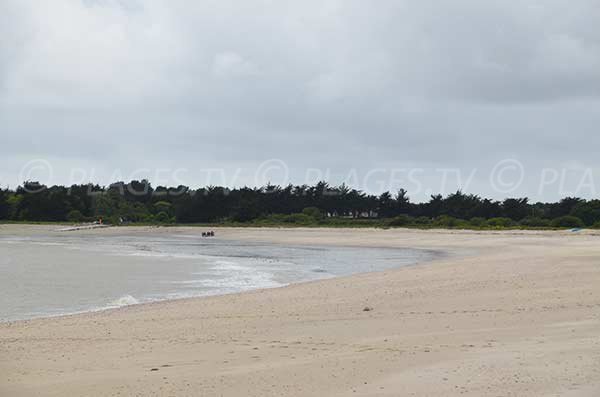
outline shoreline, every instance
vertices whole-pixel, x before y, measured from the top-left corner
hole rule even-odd
[[[393,396],[412,393],[417,396],[500,395],[538,396],[542,395],[591,396],[600,391],[600,272],[597,261],[600,256],[600,239],[596,233],[542,232],[509,233],[395,230],[317,229],[216,229],[223,237],[285,244],[354,245],[361,247],[407,247],[443,250],[451,255],[417,265],[234,294],[164,301],[77,315],[27,320],[0,327],[0,394],[13,396],[120,395],[234,396],[261,395],[321,396],[330,395]],[[192,233],[195,228],[160,229],[151,233]],[[118,227],[82,233],[118,233]],[[150,233],[150,230],[130,229],[127,233]]]
[[[511,226],[477,226],[471,225],[453,226],[430,225],[426,226],[418,225],[392,226],[384,224],[358,224],[344,223],[339,225],[333,224],[306,224],[270,223],[263,224],[251,223],[173,223],[151,223],[138,222],[115,225],[111,224],[101,224],[99,228],[157,229],[161,228],[182,229],[195,229],[204,228],[209,229],[270,230],[274,229],[295,230],[342,230],[346,229],[363,231],[370,230],[397,230],[428,231],[444,231],[451,232],[455,231],[492,233],[517,232],[589,232],[600,235],[600,228],[592,226],[576,227],[550,227],[517,225]],[[88,230],[87,224],[75,223],[64,221],[8,221],[4,220],[0,222],[0,227],[4,226],[45,227],[62,226],[70,230],[62,230],[66,232]]]
[[[348,275],[334,276],[326,278],[293,282],[282,285],[271,287],[263,287],[236,292],[211,294],[185,297],[159,299],[151,301],[128,304],[117,307],[111,307],[92,309],[69,313],[50,315],[5,321],[0,321],[0,325],[18,325],[18,323],[31,322],[64,318],[92,315],[99,313],[125,310],[136,307],[144,310],[143,306],[157,306],[162,304],[182,302],[199,300],[237,295],[242,295],[273,290],[283,289],[299,285],[325,282],[331,280],[351,278],[356,276],[392,272],[399,269],[425,265],[434,263],[437,260],[441,260],[446,253],[436,252],[435,255],[439,255],[439,257],[408,265],[402,265],[398,267],[385,270],[361,272],[355,273]],[[343,246],[345,247],[354,248],[353,246]]]
[[[413,249],[412,247],[394,246],[374,246],[369,249],[411,250],[416,251],[427,257],[412,264],[402,264],[392,268],[383,270],[358,272],[346,275],[333,275],[330,277],[317,279],[295,281],[272,287],[259,287],[243,291],[224,293],[210,293],[202,295],[170,298],[158,298],[155,300],[146,301],[118,306],[96,307],[78,311],[53,314],[45,314],[26,318],[10,320],[0,320],[0,325],[12,325],[24,322],[33,322],[40,320],[67,318],[88,315],[93,315],[98,313],[125,310],[132,307],[149,306],[153,306],[171,302],[195,300],[234,295],[240,295],[255,292],[280,289],[302,284],[313,283],[336,279],[342,279],[367,274],[373,274],[391,271],[407,267],[420,266],[427,264],[449,257],[452,254],[443,250],[435,249]],[[349,248],[365,248],[359,245],[355,245],[335,244],[337,245],[315,243],[308,245],[303,244],[291,245],[287,245],[258,240],[255,242],[260,243],[292,247],[323,247],[334,248],[338,247]],[[62,233],[66,231],[71,232],[105,229],[107,227],[96,227],[94,228],[85,228],[65,230],[63,229],[52,230],[53,232]],[[138,299],[131,295],[127,294],[123,296],[129,296]],[[39,225],[29,225],[32,226],[41,226]]]

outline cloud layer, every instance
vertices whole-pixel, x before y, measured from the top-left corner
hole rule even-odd
[[[231,176],[237,168],[254,169],[265,159],[283,159],[290,170],[291,182],[302,183],[307,169],[329,170],[333,182],[343,181],[353,168],[362,176],[375,169],[424,168],[423,184],[435,192],[435,169],[458,168],[467,176],[472,169],[490,170],[499,159],[514,158],[524,164],[528,177],[517,192],[551,200],[554,193],[539,192],[536,180],[544,168],[600,168],[595,151],[600,143],[596,128],[600,119],[600,31],[595,27],[600,11],[593,0],[435,1],[382,1],[372,4],[359,0],[286,2],[280,1],[82,0],[5,0],[0,5],[0,184],[18,184],[22,166],[31,159],[44,158],[53,165],[55,183],[68,183],[72,167],[96,171],[95,179],[105,183],[119,169],[124,178],[138,168],[187,169],[183,182],[196,186],[204,183],[200,174],[208,168],[225,168]],[[483,171],[466,189],[496,195]],[[235,184],[254,183],[251,177],[243,176]],[[427,187],[416,193],[419,199],[427,195]],[[465,187],[453,182],[446,189]]]

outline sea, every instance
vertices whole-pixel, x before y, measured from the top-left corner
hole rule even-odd
[[[406,248],[401,249],[286,245],[216,238],[203,238],[195,234],[131,234],[105,235],[62,232],[25,236],[0,235],[0,322],[55,316],[110,309],[137,304],[174,299],[236,293],[258,289],[283,287],[289,284],[415,265],[432,259],[437,253]]]

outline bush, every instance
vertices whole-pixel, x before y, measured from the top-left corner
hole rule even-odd
[[[486,219],[481,217],[474,217],[469,220],[470,225],[473,226],[477,227],[481,227],[486,225]]]
[[[600,229],[600,221],[596,222],[591,226],[591,228],[596,229]]]
[[[286,215],[280,214],[271,214],[267,216],[264,216],[258,219],[258,222],[265,224],[272,223],[279,223],[284,222],[284,217],[285,219]]]
[[[398,227],[407,226],[413,224],[413,218],[410,217],[405,215],[400,215],[393,218],[387,222],[387,225],[393,227]]]
[[[319,208],[315,207],[307,207],[302,210],[302,214],[309,216],[317,220],[323,218],[323,214]]]
[[[420,226],[426,226],[431,225],[432,221],[431,218],[425,216],[422,216],[415,218],[413,221],[415,225]]]
[[[114,215],[104,219],[104,223],[114,225],[119,225],[123,222],[122,221],[121,217]]]
[[[580,228],[585,226],[583,222],[580,218],[573,216],[564,216],[555,219],[551,221],[551,226],[557,228]]]
[[[70,222],[77,223],[82,222],[85,218],[83,214],[78,210],[71,210],[67,215],[67,220]]]
[[[498,217],[494,218],[491,218],[486,221],[487,225],[491,227],[498,227],[502,228],[514,226],[516,224],[515,223],[512,219],[504,217]]]
[[[171,217],[166,213],[167,212],[161,211],[154,216],[154,221],[158,223],[168,223],[172,222],[172,221]]]
[[[443,215],[436,218],[433,224],[436,226],[445,227],[457,227],[463,225],[464,225],[464,220],[458,219],[447,215]]]
[[[518,222],[521,225],[527,227],[550,227],[550,222],[549,220],[537,217],[527,217]]]
[[[458,221],[455,227],[455,228],[464,229],[471,229],[472,227],[472,226],[469,222],[469,221],[462,219],[458,219]]]
[[[154,204],[154,208],[159,212],[164,212],[168,213],[170,210],[172,206],[171,203],[164,201],[159,201],[155,203]]]
[[[315,218],[314,218],[303,213],[294,213],[296,214],[291,214],[284,217],[282,218],[283,222],[287,223],[300,224],[307,225],[315,223]]]

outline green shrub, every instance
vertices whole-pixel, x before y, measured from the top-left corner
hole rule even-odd
[[[421,216],[413,219],[413,221],[415,225],[420,226],[426,226],[431,225],[432,221],[431,218],[425,216]]]
[[[409,226],[409,225],[413,224],[413,218],[410,217],[406,215],[399,215],[389,220],[387,223],[388,226],[395,227]]]
[[[554,219],[551,223],[551,226],[557,228],[579,228],[585,226],[583,222],[580,218],[573,216],[568,215]]]
[[[258,222],[263,224],[274,223],[281,223],[284,221],[285,215],[281,214],[271,214],[267,216],[263,216],[256,220]]]
[[[445,227],[459,227],[464,220],[458,219],[447,215],[443,215],[436,218],[433,224],[436,226]]]
[[[455,228],[464,229],[470,229],[473,227],[470,223],[469,221],[462,219],[458,219],[456,225],[454,226]]]
[[[171,203],[164,201],[159,201],[155,203],[154,204],[154,208],[159,212],[164,212],[168,213],[170,210],[172,206]]]
[[[158,213],[153,217],[155,222],[160,223],[168,223],[172,222],[172,219],[171,218],[166,212],[162,211]]]
[[[521,225],[527,227],[550,227],[550,221],[547,219],[545,219],[537,217],[527,217],[518,222]]]
[[[108,217],[105,219],[104,220],[105,223],[113,225],[117,225],[121,224],[121,219],[119,216],[115,215]]]
[[[296,214],[291,214],[283,217],[283,222],[287,223],[300,224],[306,225],[310,224],[315,223],[315,219],[311,216],[309,216],[303,213],[294,213]]]
[[[319,208],[315,207],[307,207],[302,210],[302,214],[306,215],[318,220],[323,218],[323,214]]]
[[[495,218],[491,218],[486,221],[487,225],[491,227],[502,228],[511,227],[515,225],[515,223],[512,219],[504,217],[497,217]]]
[[[469,220],[470,225],[473,226],[477,227],[481,227],[486,225],[486,219],[481,217],[474,217]]]
[[[76,223],[81,222],[85,219],[84,215],[78,210],[71,210],[67,215],[67,220],[70,222]]]

